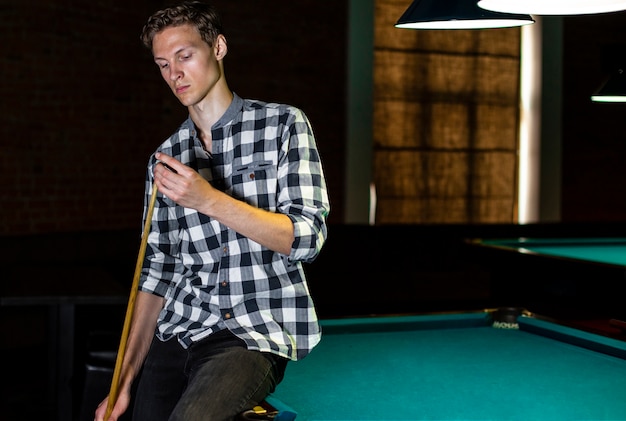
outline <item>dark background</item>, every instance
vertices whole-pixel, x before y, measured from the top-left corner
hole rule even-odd
[[[187,114],[164,83],[149,53],[138,40],[141,28],[149,15],[166,3],[162,1],[100,2],[31,0],[27,1],[3,1],[0,5],[0,36],[4,45],[0,54],[0,72],[3,81],[0,87],[0,195],[3,205],[0,211],[0,234],[17,234],[138,228],[141,212],[144,171],[150,153],[178,127]],[[302,108],[312,121],[327,174],[329,187],[335,194],[333,218],[338,219],[343,214],[342,205],[346,100],[346,42],[347,2],[276,1],[264,2],[218,0],[214,3],[222,10],[229,49],[225,63],[227,79],[232,89],[242,97],[289,103]]]

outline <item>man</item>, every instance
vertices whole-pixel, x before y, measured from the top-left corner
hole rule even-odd
[[[223,69],[228,46],[216,11],[206,3],[188,2],[155,13],[143,28],[142,41],[152,52],[155,62],[173,93],[189,111],[189,118],[157,150],[148,165],[144,216],[154,184],[158,191],[132,322],[120,377],[119,395],[109,420],[115,420],[128,409],[131,398],[131,386],[141,371],[134,401],[133,421],[184,420],[231,420],[239,413],[261,402],[281,380],[288,360],[303,359],[320,340],[320,330],[301,264],[315,259],[326,239],[329,203],[320,160],[310,125],[302,110],[289,106],[242,99],[228,88]],[[96,421],[103,420],[108,398],[96,410]]]

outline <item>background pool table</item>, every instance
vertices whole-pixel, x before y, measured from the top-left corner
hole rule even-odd
[[[586,318],[592,317],[626,319],[626,237],[564,237],[542,238],[535,237],[523,238],[472,239],[468,240],[476,260],[489,266],[492,274],[491,289],[499,305],[522,306],[541,314],[554,313],[560,316]]]
[[[477,243],[485,247],[497,248],[523,254],[532,254],[557,259],[570,259],[595,264],[603,264],[616,266],[626,271],[626,238],[605,238],[528,238],[506,239],[492,239],[476,240]]]
[[[268,401],[278,408],[291,409],[297,413],[297,421],[326,420],[560,420],[626,420],[626,342],[581,331],[527,314],[518,318],[518,328],[493,328],[494,311],[479,312],[331,320],[323,321],[324,339],[312,353],[301,361],[289,364],[285,379]]]

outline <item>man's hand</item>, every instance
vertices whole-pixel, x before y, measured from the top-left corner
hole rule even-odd
[[[110,416],[107,420],[104,420],[104,418],[108,404],[108,397],[103,400],[96,409],[94,421],[116,421],[128,408],[130,400],[130,395],[121,391]]]
[[[201,212],[203,208],[211,205],[211,199],[218,191],[213,188],[208,181],[203,178],[194,170],[172,157],[162,153],[157,153],[155,158],[161,162],[154,167],[154,179],[159,190],[161,192],[179,205],[187,208],[191,208]]]

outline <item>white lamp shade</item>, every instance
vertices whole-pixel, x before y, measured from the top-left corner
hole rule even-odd
[[[626,0],[478,0],[478,6],[484,9],[497,12],[538,15],[572,15],[593,14],[606,13],[626,10]]]

